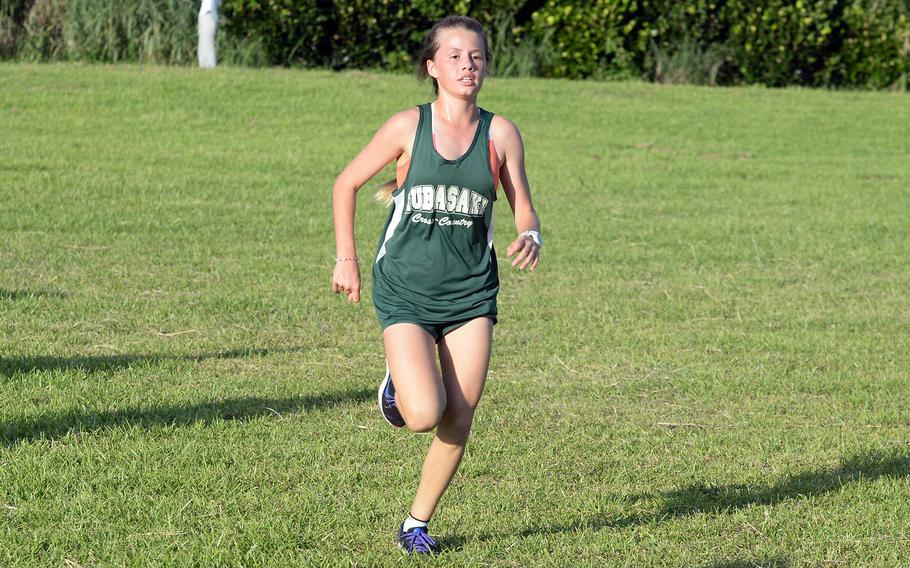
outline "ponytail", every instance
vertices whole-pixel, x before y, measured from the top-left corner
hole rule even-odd
[[[381,185],[376,192],[374,196],[375,200],[387,207],[391,205],[393,200],[392,195],[397,188],[397,183],[396,179],[391,179]]]

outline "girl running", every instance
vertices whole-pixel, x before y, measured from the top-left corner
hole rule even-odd
[[[423,465],[420,482],[409,513],[396,532],[399,546],[407,553],[433,553],[438,549],[426,526],[462,460],[474,413],[484,387],[491,353],[492,329],[497,319],[498,272],[493,240],[493,206],[500,181],[511,207],[519,235],[506,250],[514,268],[535,270],[541,245],[539,220],[532,203],[524,163],[523,141],[515,124],[476,105],[491,56],[484,31],[475,19],[453,15],[436,23],[428,33],[421,48],[417,71],[418,79],[432,78],[435,101],[399,112],[389,119],[338,177],[332,190],[337,255],[331,289],[359,302],[361,282],[353,228],[357,190],[391,161],[396,161],[396,184],[390,195],[392,206],[372,267],[373,300],[383,332],[388,371],[378,390],[380,411],[390,424],[417,432],[436,431]]]

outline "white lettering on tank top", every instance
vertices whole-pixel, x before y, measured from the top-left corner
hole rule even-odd
[[[447,216],[443,217],[425,217],[420,213],[416,213],[410,217],[412,223],[418,223],[430,225],[435,224],[442,226],[461,226],[467,228],[473,227],[474,220],[467,218],[459,218],[453,219]]]
[[[466,215],[469,215],[468,206],[469,195],[470,191],[466,188],[463,188],[459,197],[456,207],[456,212]]]
[[[446,207],[446,211],[450,213],[454,211],[457,202],[459,191],[459,186],[449,186],[447,196]]]
[[[446,208],[446,185],[439,185],[436,189],[435,200],[434,205],[436,210],[440,211],[444,211]]]
[[[411,187],[406,202],[405,212],[434,212],[477,217],[483,216],[490,200],[468,188],[460,188],[454,185],[446,187],[445,185],[417,185]],[[454,221],[444,223],[447,225],[462,225]]]

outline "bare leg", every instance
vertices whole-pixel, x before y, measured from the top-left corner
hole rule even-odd
[[[484,388],[491,352],[493,322],[489,318],[484,317],[475,319],[445,336],[439,345],[439,357],[442,369],[442,381],[445,391],[445,405],[436,433],[424,462],[420,484],[411,508],[411,515],[421,520],[429,520],[453,477],[463,457],[475,410]]]
[[[387,360],[396,391],[396,404],[410,430],[416,432],[426,432],[433,429],[439,422],[446,405],[446,392],[435,361],[435,343],[433,337],[418,325],[407,323],[399,323],[388,326],[383,333]]]

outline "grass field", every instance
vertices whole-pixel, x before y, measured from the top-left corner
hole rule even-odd
[[[317,566],[321,565],[592,566],[899,566],[910,559],[910,301],[910,101],[906,94],[672,87],[643,84],[491,79],[480,104],[515,120],[525,136],[530,177],[546,243],[538,272],[516,274],[501,257],[502,284],[491,374],[465,460],[432,525],[447,549],[436,561],[405,560],[394,546],[393,530],[408,507],[429,438],[388,428],[375,409],[374,389],[385,367],[365,269],[366,300],[353,306],[328,291],[335,253],[329,200],[333,178],[393,111],[427,100],[429,89],[401,76],[299,71],[3,64],[0,78],[0,566]],[[361,192],[357,222],[359,253],[371,257],[387,211],[372,202],[370,187]],[[497,246],[503,252],[515,231],[504,198],[497,203]]]

